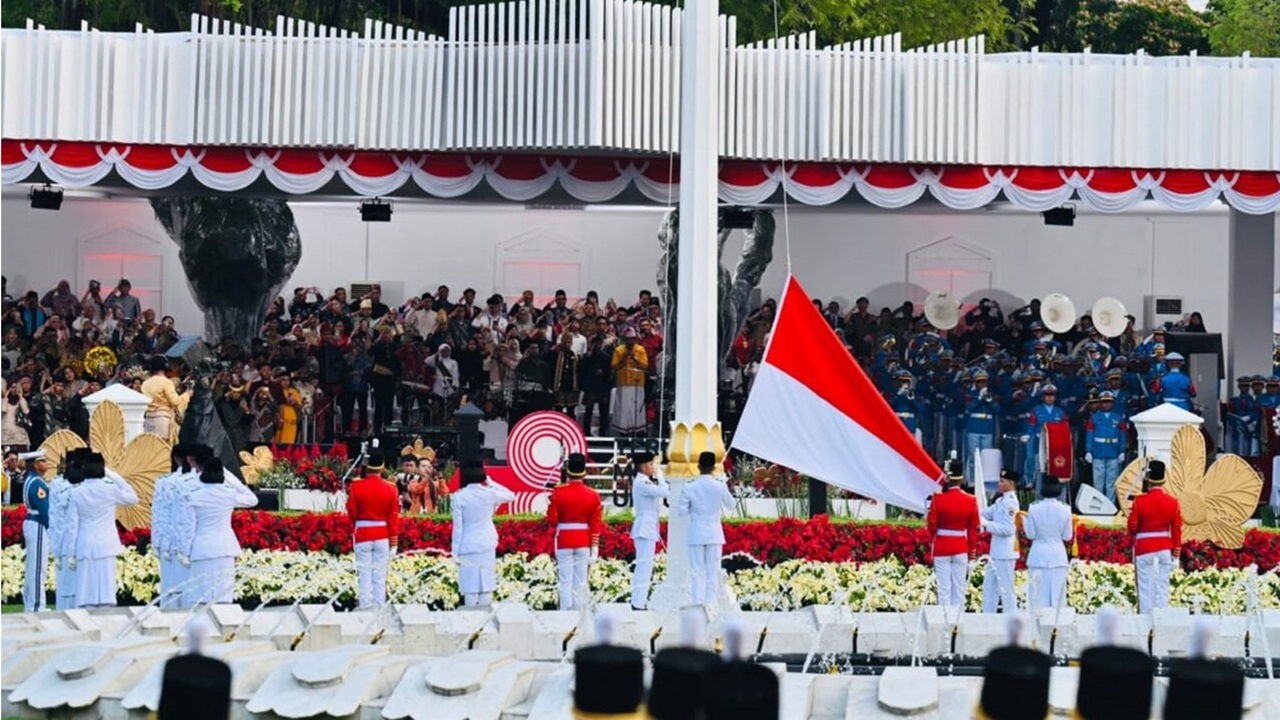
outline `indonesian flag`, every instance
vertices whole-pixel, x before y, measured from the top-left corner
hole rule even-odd
[[[923,513],[927,498],[937,491],[943,473],[886,402],[793,277],[789,277],[764,356],[733,439],[733,447],[808,476],[876,500]]]

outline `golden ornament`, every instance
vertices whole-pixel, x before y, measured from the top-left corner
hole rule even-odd
[[[258,446],[251,452],[242,451],[238,454],[241,461],[241,471],[245,481],[249,485],[257,485],[263,475],[269,472],[274,466],[274,457],[268,446]]]
[[[1170,451],[1170,462],[1166,470],[1165,491],[1179,500],[1184,525],[1182,535],[1184,541],[1209,541],[1220,547],[1235,549],[1242,547],[1245,535],[1244,523],[1251,517],[1257,506],[1263,483],[1262,476],[1242,458],[1233,454],[1221,454],[1206,471],[1206,445],[1200,430],[1195,425],[1184,425],[1174,434]],[[1131,493],[1140,482],[1143,459],[1139,458],[1130,463],[1117,480],[1116,491],[1121,513],[1127,517],[1132,505]]]
[[[90,419],[90,448],[103,456],[106,467],[114,471],[127,481],[139,495],[139,501],[136,505],[118,507],[117,520],[126,528],[132,530],[150,526],[152,497],[156,478],[171,471],[171,447],[167,441],[152,433],[142,433],[126,444],[124,414],[114,402],[104,401],[93,412]],[[68,430],[58,430],[41,445],[49,460],[48,479],[57,474],[68,452],[87,446],[79,436]]]

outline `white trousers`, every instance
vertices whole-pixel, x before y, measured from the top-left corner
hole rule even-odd
[[[1065,592],[1069,567],[1054,567],[1052,568],[1033,568],[1029,569],[1032,586],[1029,596],[1029,601],[1034,592],[1036,606],[1042,608],[1055,608],[1065,604],[1066,597]]]
[[[161,600],[160,607],[164,609],[178,608],[192,605],[195,591],[194,584],[187,584],[192,576],[191,570],[183,566],[181,562],[175,557],[167,560],[162,557],[159,561],[160,585]]]
[[[486,604],[489,600],[480,598],[480,595],[489,596],[496,588],[496,560],[495,551],[475,553],[463,553],[456,558],[459,580],[459,591],[463,594],[466,605]]]
[[[354,550],[357,567],[358,583],[358,604],[360,608],[378,607],[385,604],[388,567],[390,556],[390,545],[388,539],[354,542]]]
[[[198,603],[234,603],[235,571],[234,556],[222,557],[191,561],[189,572],[192,584],[187,594],[191,599],[188,606]]]
[[[1168,550],[1135,556],[1135,563],[1139,612],[1145,614],[1159,608],[1166,608],[1169,604],[1169,586],[1172,567],[1172,553]]]
[[[635,547],[635,568],[633,576],[631,604],[634,608],[645,609],[647,606],[657,541],[652,539],[637,538],[633,540]]]
[[[26,552],[26,556],[23,595],[24,608],[25,612],[35,612],[47,609],[45,589],[49,552],[48,531],[41,524],[31,520],[24,520],[23,530]]]
[[[719,585],[723,544],[696,545],[692,543],[689,547],[689,563],[693,605],[712,605],[717,603],[719,598]]]
[[[934,555],[934,566],[937,585],[937,600],[939,605],[964,607],[966,592],[968,584],[968,555],[962,554],[943,556]]]
[[[1016,560],[990,559],[984,574],[983,589],[983,613],[996,613],[998,607],[1003,607],[1005,613],[1011,613],[1017,611],[1017,603],[1014,585],[1014,573]]]
[[[559,609],[564,610],[581,608],[589,598],[588,579],[588,572],[590,561],[590,549],[586,548],[556,549],[557,570],[559,583]]]
[[[60,611],[76,608],[77,571],[68,567],[71,558],[59,558],[59,563],[55,574],[56,584],[56,609]]]
[[[75,602],[77,607],[108,607],[115,606],[117,602],[116,584],[117,574],[117,558],[113,556],[102,558],[78,558],[76,571],[77,585]]]

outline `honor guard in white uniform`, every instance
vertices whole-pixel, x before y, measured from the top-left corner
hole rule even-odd
[[[1031,504],[1024,520],[1023,534],[1032,542],[1027,559],[1027,565],[1031,578],[1031,586],[1028,594],[1029,602],[1043,608],[1055,608],[1065,604],[1067,575],[1069,570],[1069,557],[1067,549],[1073,539],[1074,527],[1070,508],[1059,499],[1064,485],[1056,479],[1047,476],[1042,479],[1041,492],[1043,499]]]
[[[23,479],[23,501],[26,511],[23,529],[26,557],[23,597],[25,612],[36,612],[47,608],[45,585],[49,548],[47,535],[49,528],[50,485],[43,477],[48,468],[45,450],[41,450],[20,454],[19,458],[27,463],[27,470]]]
[[[1000,495],[990,506],[981,511],[981,530],[991,533],[990,557],[983,583],[983,613],[995,613],[1000,605],[1006,614],[1018,610],[1014,583],[1015,567],[1019,554],[1016,520],[1020,507],[1016,493],[1016,483],[1009,474],[1002,474],[998,487]]]
[[[69,451],[63,460],[63,474],[55,478],[50,487],[50,508],[49,549],[55,560],[56,608],[62,610],[76,608],[75,597],[77,587],[77,565],[75,552],[79,518],[74,501],[73,493],[84,480],[82,460],[89,451],[86,447]]]
[[[152,501],[152,511],[151,546],[159,560],[159,579],[160,607],[167,609],[181,606],[181,592],[179,588],[186,574],[173,551],[174,522],[173,517],[179,507],[180,487],[191,470],[187,457],[191,452],[191,445],[180,443],[173,446],[171,453],[171,472],[155,480]]]
[[[91,607],[112,606],[116,605],[116,559],[123,550],[116,524],[116,507],[122,505],[135,505],[139,500],[137,493],[128,482],[113,472],[108,472],[101,454],[92,452],[84,456],[82,463],[85,479],[72,495],[79,518],[76,543],[77,580],[76,607]]]
[[[231,603],[234,598],[235,574],[234,562],[241,549],[231,523],[233,509],[252,507],[257,504],[257,496],[231,473],[225,472],[219,458],[211,458],[206,464],[199,477],[200,486],[186,495],[183,510],[194,520],[186,525],[193,529],[174,539],[180,563],[188,568],[192,584],[190,591],[195,603]]]
[[[725,540],[722,523],[722,513],[734,511],[735,502],[725,483],[712,476],[717,461],[713,452],[705,451],[699,455],[698,466],[700,474],[685,486],[677,502],[676,514],[690,517],[688,536],[690,573],[692,585],[692,601],[693,605],[712,604],[718,601],[722,551]]]
[[[459,588],[466,606],[488,605],[496,585],[496,554],[499,538],[493,518],[498,507],[515,499],[514,493],[502,486],[489,482],[483,464],[474,461],[463,466],[460,478],[460,489],[451,497],[452,529],[452,555],[458,565]]]
[[[659,513],[663,502],[670,496],[669,486],[664,480],[654,477],[654,453],[643,452],[633,455],[632,460],[637,472],[632,485],[632,494],[634,502],[634,518],[630,532],[635,548],[635,566],[631,604],[633,609],[644,610],[647,606],[656,546],[661,540]]]

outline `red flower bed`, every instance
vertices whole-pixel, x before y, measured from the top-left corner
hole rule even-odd
[[[825,516],[806,521],[787,518],[770,521],[728,522],[725,527],[726,553],[745,552],[769,564],[797,558],[818,561],[873,561],[894,556],[909,564],[929,562],[929,540],[923,525],[915,523],[860,523],[830,522]],[[302,550],[346,553],[351,551],[352,524],[344,513],[274,513],[252,510],[235,512],[232,520],[239,540],[246,549]],[[1256,563],[1264,572],[1280,566],[1280,533],[1256,529],[1248,531],[1243,549],[1224,550],[1207,543],[1191,542],[1183,546],[1182,565],[1187,571],[1213,567],[1242,567]],[[533,554],[551,554],[553,536],[543,519],[513,519],[499,522],[499,553],[526,552]],[[1086,525],[1081,528],[1078,544],[1080,558],[1088,561],[1129,562],[1131,547],[1123,528]],[[402,520],[400,547],[405,550],[430,549],[449,551],[451,540],[451,522],[439,519],[417,518]],[[608,522],[600,543],[602,557],[632,558],[634,549],[629,536],[630,522]],[[3,509],[3,545],[22,544],[23,507]],[[121,531],[123,542],[145,549],[149,543],[149,530]]]

